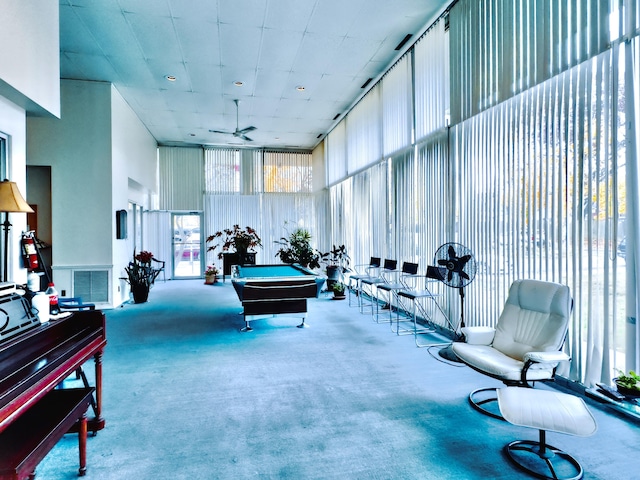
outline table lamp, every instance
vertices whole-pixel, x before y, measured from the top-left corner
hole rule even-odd
[[[4,229],[3,276],[0,280],[6,282],[8,279],[8,242],[9,232],[11,225],[9,221],[9,212],[16,212],[33,213],[33,211],[24,199],[19,191],[16,183],[5,179],[0,184],[0,212],[5,212],[5,219],[2,225]]]

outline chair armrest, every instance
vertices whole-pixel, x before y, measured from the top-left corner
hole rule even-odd
[[[493,341],[495,333],[495,329],[491,327],[481,326],[473,326],[471,327],[465,327],[461,329],[463,335],[464,335],[466,343],[476,345],[490,345]]]
[[[558,363],[562,361],[569,361],[570,357],[566,353],[559,351],[551,351],[547,352],[529,352],[524,355],[523,359],[525,362],[544,363]]]

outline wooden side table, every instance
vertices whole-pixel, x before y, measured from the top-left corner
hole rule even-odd
[[[231,269],[232,265],[256,265],[256,252],[248,252],[243,255],[243,259],[240,258],[240,254],[236,252],[231,252],[229,253],[223,253],[223,282],[226,281],[226,276],[231,276]]]

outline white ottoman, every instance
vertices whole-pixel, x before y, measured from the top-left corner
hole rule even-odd
[[[497,390],[500,411],[505,420],[515,425],[533,428],[540,430],[539,441],[520,440],[509,443],[505,448],[509,457],[517,466],[539,478],[572,480],[582,478],[584,472],[578,461],[568,454],[546,443],[546,431],[550,431],[579,436],[589,436],[595,433],[597,429],[596,421],[581,398],[555,391],[518,387],[506,387]]]

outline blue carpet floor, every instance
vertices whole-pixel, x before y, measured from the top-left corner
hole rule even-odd
[[[310,301],[306,329],[295,328],[301,319],[281,316],[253,322],[254,332],[242,333],[241,307],[229,282],[211,286],[192,280],[155,284],[147,303],[106,311],[108,344],[104,356],[104,413],[106,428],[87,441],[88,479],[104,480],[247,479],[522,479],[531,478],[514,467],[503,452],[504,444],[517,439],[537,439],[537,431],[486,417],[470,408],[466,394],[477,387],[502,385],[465,367],[441,362],[436,349],[416,348],[413,337],[395,335],[387,324],[378,324],[345,301],[334,301],[324,296]],[[599,426],[597,434],[585,438],[549,433],[548,442],[573,454],[584,465],[587,479],[640,479],[637,463],[640,434],[637,424],[590,402]],[[38,480],[74,479],[77,473],[77,438],[68,434],[37,468]]]

